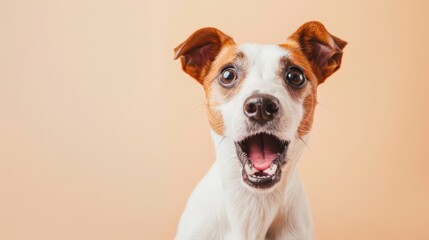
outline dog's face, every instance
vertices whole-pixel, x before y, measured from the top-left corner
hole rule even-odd
[[[341,66],[342,50],[345,46],[346,42],[328,33],[322,24],[315,22],[310,22],[303,25],[282,44],[276,45],[236,44],[231,37],[214,28],[205,28],[197,31],[175,49],[176,58],[181,58],[183,70],[202,84],[206,93],[206,101],[210,126],[215,133],[231,140],[240,163],[242,179],[245,183],[254,188],[267,189],[275,185],[281,178],[282,168],[289,161],[288,154],[288,148],[311,130],[318,86]]]

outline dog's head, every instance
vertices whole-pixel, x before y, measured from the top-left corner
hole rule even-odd
[[[341,66],[342,50],[347,43],[329,33],[320,22],[308,22],[291,35],[284,44],[274,45],[236,44],[231,37],[214,28],[204,28],[195,32],[184,42],[175,48],[175,59],[180,58],[183,70],[198,81],[204,88],[206,95],[206,102],[210,126],[216,134],[230,140],[237,156],[243,181],[252,187],[260,189],[268,189],[277,183],[281,178],[282,168],[289,160],[288,152],[293,144],[309,132],[312,125],[318,85],[322,83]]]

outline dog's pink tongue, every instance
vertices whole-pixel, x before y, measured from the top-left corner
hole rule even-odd
[[[268,169],[271,165],[273,161],[277,156],[276,152],[277,152],[275,140],[270,136],[264,135],[259,135],[248,140],[248,157],[252,163],[255,168],[261,171]]]

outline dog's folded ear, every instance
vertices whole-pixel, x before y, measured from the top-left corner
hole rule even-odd
[[[293,41],[299,44],[299,47],[311,64],[313,69],[312,69],[318,79],[319,84],[324,82],[327,77],[328,77],[340,68],[343,53],[343,49],[347,44],[347,42],[329,33],[324,26],[319,22],[313,21],[304,24],[293,34],[288,39],[288,41]]]
[[[211,64],[219,53],[223,45],[234,43],[233,39],[215,28],[204,28],[195,32],[185,41],[174,49],[175,55],[174,59],[180,58],[181,60],[183,70],[203,85],[203,78],[207,72]]]

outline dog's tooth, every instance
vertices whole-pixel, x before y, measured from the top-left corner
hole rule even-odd
[[[276,164],[275,163],[272,169],[273,173],[277,171],[278,165]]]
[[[277,172],[277,164],[273,163],[272,163],[270,168],[264,171],[264,173],[269,174],[267,175],[271,175],[275,174],[276,170]]]
[[[249,164],[245,163],[244,165],[246,173],[249,174],[250,174],[251,170],[251,166],[250,168]]]
[[[247,163],[244,165],[246,173],[249,175],[254,175],[252,174],[256,173],[256,171],[253,167],[251,163]]]
[[[248,179],[254,182],[257,181],[257,178],[256,178],[252,176],[247,176],[250,178]]]

